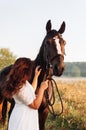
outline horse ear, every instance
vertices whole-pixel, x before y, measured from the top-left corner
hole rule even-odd
[[[58,29],[58,33],[62,34],[65,30],[65,25],[66,27],[64,20],[59,30]]]
[[[51,31],[51,26],[52,28],[51,21],[52,20],[48,20],[47,24],[46,25],[46,29],[47,33]]]

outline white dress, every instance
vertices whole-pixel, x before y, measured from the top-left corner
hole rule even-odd
[[[35,93],[33,88],[28,81],[26,81],[26,85],[23,86],[23,88],[21,88],[19,92],[15,95],[14,94],[15,105],[10,117],[9,121],[8,130],[39,130],[38,117],[38,110],[33,109],[27,106],[32,103],[32,101],[36,98]]]

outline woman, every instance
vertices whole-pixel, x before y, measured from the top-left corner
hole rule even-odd
[[[11,70],[6,83],[4,91],[4,95],[8,98],[12,98],[13,97],[15,101],[15,105],[9,120],[8,129],[9,130],[39,130],[38,117],[38,111],[37,109],[39,108],[42,101],[43,95],[46,88],[47,90],[48,86],[48,81],[42,82],[40,86],[40,88],[37,95],[35,95],[35,92],[37,85],[38,76],[40,75],[41,69],[39,69],[39,66],[37,67],[35,71],[35,75],[33,80],[32,85],[28,82],[30,80],[32,71],[32,66],[33,62],[30,59],[26,58],[20,58],[16,60]]]

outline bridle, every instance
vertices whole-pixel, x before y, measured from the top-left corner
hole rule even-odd
[[[46,46],[44,46],[44,50],[46,65],[46,72],[44,76],[44,80],[48,79],[48,86],[50,82],[52,89],[52,103],[50,98],[49,100],[48,88],[45,92],[45,96],[47,105],[50,112],[54,117],[61,115],[63,112],[63,104],[60,93],[59,92],[59,91],[56,81],[52,78],[53,74],[53,68],[52,61],[56,59],[57,57],[58,59],[58,54],[56,54],[53,58],[52,56],[51,60],[49,59],[47,50]],[[61,105],[61,110],[58,114],[56,113],[55,113],[53,105],[55,104],[55,98],[54,85],[56,89],[56,93],[57,92]]]
[[[49,87],[52,87],[52,101],[53,99],[52,103],[50,98],[49,100],[48,88],[45,92],[45,96],[47,105],[50,112],[54,117],[61,115],[63,112],[63,104],[61,96],[56,82],[52,77],[52,70],[51,72],[52,68],[51,67],[47,68],[45,76],[45,79],[48,80],[48,86],[50,82],[51,86]],[[61,106],[61,110],[58,114],[56,113],[55,113],[53,105],[55,104],[55,98],[54,85],[56,89],[56,93],[57,92],[60,102]],[[47,76],[47,77],[46,78],[46,76]]]

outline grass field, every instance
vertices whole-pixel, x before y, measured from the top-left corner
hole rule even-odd
[[[58,86],[62,99],[64,108],[63,112],[59,117],[53,118],[53,117],[50,113],[48,116],[46,123],[46,130],[86,130],[86,78],[55,78],[56,82],[57,82]],[[56,103],[54,105],[54,109],[57,114],[61,109],[60,103],[56,92]],[[5,126],[1,125],[0,126],[0,130],[6,130],[7,122]]]
[[[59,89],[63,102],[64,109],[63,114],[55,119],[53,117],[50,113],[46,122],[46,130],[86,130],[86,78],[67,78],[69,79],[65,78],[57,78],[55,79],[58,85]],[[60,103],[56,101],[56,103],[54,107],[54,108],[56,112],[61,109],[59,104]]]

